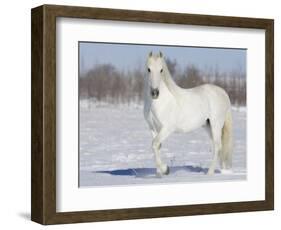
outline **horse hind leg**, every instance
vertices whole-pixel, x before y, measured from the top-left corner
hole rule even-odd
[[[220,152],[222,148],[221,137],[222,130],[218,126],[211,124],[211,128],[212,146],[213,158],[210,166],[208,170],[208,175],[210,175],[214,174],[214,173],[218,159]]]
[[[207,119],[206,121],[206,125],[204,127],[207,134],[211,141],[211,152],[213,155],[213,161],[211,162],[217,162],[217,160],[218,156],[216,155],[215,154],[216,150],[215,152],[216,148],[217,150],[216,145],[213,137],[213,133],[211,124],[210,119]],[[210,166],[208,172],[208,174],[212,174],[214,170],[211,168],[215,168],[215,166]]]

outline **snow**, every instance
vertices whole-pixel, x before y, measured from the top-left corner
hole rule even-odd
[[[218,168],[213,176],[206,174],[212,158],[211,147],[209,138],[204,129],[202,128],[190,133],[175,133],[168,137],[166,141],[162,144],[161,153],[162,159],[167,163],[170,168],[170,174],[160,177],[156,175],[154,156],[151,149],[152,138],[147,125],[143,117],[142,105],[136,103],[128,105],[112,105],[104,103],[91,103],[85,100],[80,100],[80,143],[79,164],[80,168],[79,177],[79,187],[102,186],[110,186],[164,183],[186,183],[241,180],[246,180],[246,108],[233,108],[234,141],[233,162],[233,167],[232,171],[223,172]]]

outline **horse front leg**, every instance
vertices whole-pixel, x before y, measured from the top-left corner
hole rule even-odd
[[[169,169],[167,165],[162,162],[160,154],[161,143],[167,138],[170,133],[168,130],[162,128],[158,134],[155,137],[152,142],[152,148],[155,155],[155,158],[157,170],[157,174],[161,176],[164,174],[166,175],[169,174]]]

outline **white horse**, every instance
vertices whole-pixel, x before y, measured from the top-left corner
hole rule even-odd
[[[153,136],[152,146],[155,156],[157,170],[157,174],[161,176],[169,173],[169,167],[161,161],[160,152],[161,144],[172,132],[190,132],[204,125],[212,141],[212,146],[213,158],[210,166],[208,170],[208,174],[213,174],[219,157],[222,172],[229,172],[232,166],[232,122],[231,105],[229,97],[223,89],[217,86],[210,84],[206,84],[196,87],[188,89],[184,89],[175,84],[172,78],[162,53],[156,55],[150,52],[147,61],[147,69],[148,75],[146,79],[144,107],[144,115]]]

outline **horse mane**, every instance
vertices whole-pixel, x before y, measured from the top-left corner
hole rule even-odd
[[[164,72],[163,76],[163,80],[171,94],[176,97],[177,96],[179,95],[179,91],[182,89],[174,82],[176,81],[173,80],[167,65],[165,60],[162,56],[161,61],[162,59],[162,64]]]

